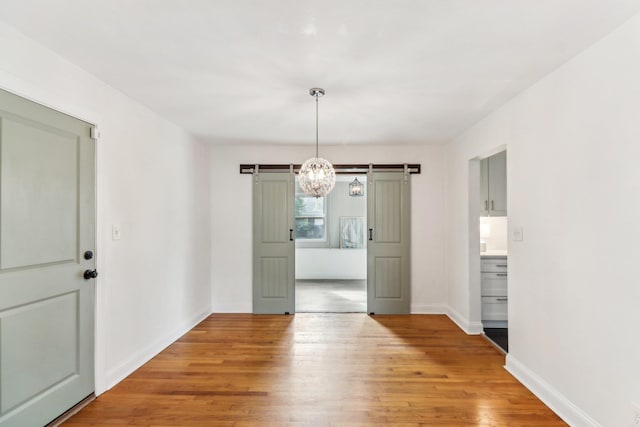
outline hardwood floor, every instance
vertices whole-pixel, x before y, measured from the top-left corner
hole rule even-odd
[[[566,426],[557,416],[503,369],[504,356],[481,336],[467,336],[445,316],[423,315],[370,317],[364,314],[309,314],[290,316],[216,314],[211,316],[111,390],[103,394],[64,424],[70,427],[94,425],[115,426],[357,426],[367,425],[390,426]]]

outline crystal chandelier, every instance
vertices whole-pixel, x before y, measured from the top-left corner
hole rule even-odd
[[[318,157],[318,98],[326,93],[323,88],[311,88],[309,91],[310,95],[315,97],[316,101],[316,156],[307,160],[303,163],[299,173],[299,184],[301,188],[305,193],[314,197],[323,197],[330,193],[334,186],[336,178],[334,168],[330,162],[322,158]]]

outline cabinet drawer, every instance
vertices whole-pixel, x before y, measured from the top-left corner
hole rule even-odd
[[[481,272],[507,272],[507,258],[500,259],[492,258],[486,259],[481,259]]]
[[[502,321],[506,321],[508,318],[508,306],[507,297],[482,297],[482,320]]]
[[[481,296],[507,296],[507,273],[481,273]]]

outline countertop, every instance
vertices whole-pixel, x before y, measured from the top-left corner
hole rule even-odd
[[[480,253],[481,257],[496,257],[500,256],[503,257],[507,257],[508,255],[506,250],[488,250],[490,251],[482,252]]]

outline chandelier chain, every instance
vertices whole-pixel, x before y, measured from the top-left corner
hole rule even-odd
[[[319,122],[318,124],[319,119],[318,110],[318,93],[315,94],[316,106],[316,158],[318,158],[318,144],[319,136],[318,138],[319,130],[318,132],[319,126]]]

